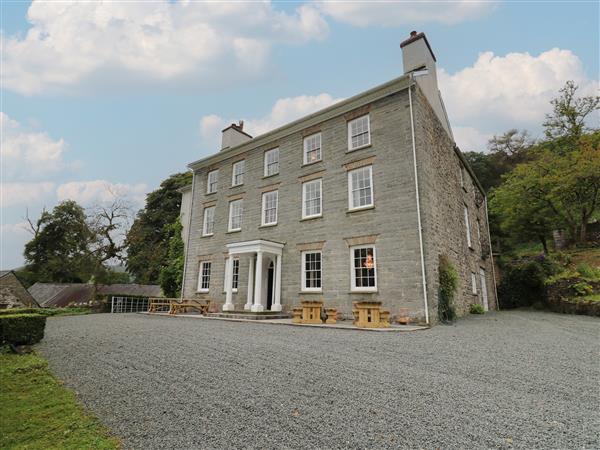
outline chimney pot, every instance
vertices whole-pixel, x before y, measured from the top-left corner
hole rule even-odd
[[[410,37],[414,37],[418,34],[417,31],[411,31],[410,33]]]

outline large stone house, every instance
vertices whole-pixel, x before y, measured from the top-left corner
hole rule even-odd
[[[349,318],[353,300],[378,300],[394,314],[405,307],[415,319],[432,323],[437,320],[439,256],[446,255],[457,269],[460,279],[456,305],[459,314],[464,314],[471,303],[479,303],[489,310],[497,307],[484,191],[453,140],[452,132],[437,85],[435,57],[424,33],[414,33],[401,44],[405,75],[255,138],[244,132],[242,123],[223,129],[221,151],[188,165],[194,175],[191,188],[182,190],[186,258],[182,296],[212,299],[224,311],[289,311],[303,299],[320,299]]]

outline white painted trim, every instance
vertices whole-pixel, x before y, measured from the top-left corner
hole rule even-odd
[[[323,197],[322,178],[310,180],[302,183],[302,219],[321,217],[323,214]],[[318,182],[319,186],[319,214],[306,215],[306,188],[309,184]]]
[[[467,238],[467,243],[469,248],[474,248],[472,247],[471,230],[469,213],[469,209],[467,204],[465,202],[464,207],[464,215],[465,223]]]
[[[322,292],[323,288],[323,255],[322,250],[306,250],[301,252],[301,292]],[[320,272],[321,278],[321,288],[306,288],[306,269],[305,271],[306,264],[306,254],[310,254],[309,253],[313,254],[314,253],[319,253],[321,256],[321,262],[320,260],[321,266]]]
[[[197,292],[200,293],[208,293],[210,290],[210,284],[212,276],[212,261],[206,260],[205,261],[201,261],[199,266],[198,277]],[[207,288],[202,288],[202,282],[203,266],[206,264],[210,264],[210,270],[208,279],[208,283],[209,287]]]
[[[350,170],[347,172],[348,180],[348,211],[353,211],[370,208],[374,206],[374,189],[373,168],[372,164],[367,166],[363,166],[355,169]],[[353,197],[352,194],[353,190],[352,179],[352,173],[365,169],[369,170],[370,183],[371,191],[371,203],[359,206],[353,206],[352,201]]]
[[[323,157],[322,140],[322,134],[320,131],[318,132],[310,135],[303,138],[303,164],[305,165],[312,164],[317,162],[322,161]],[[308,161],[307,157],[308,153],[306,146],[306,144],[307,140],[316,136],[318,135],[320,136],[319,141],[320,139],[319,148],[320,158],[316,160],[312,161]],[[315,150],[310,150],[313,151]]]
[[[209,194],[215,193],[218,191],[218,187],[219,169],[216,169],[209,172],[208,172],[207,176],[207,180],[206,193]],[[211,176],[212,174],[216,174],[216,180],[213,180],[216,182],[217,186],[215,190],[213,191],[210,190],[211,180]]]
[[[202,236],[212,236],[214,233],[214,220],[215,206],[211,206],[209,207],[204,208],[203,213],[203,215]],[[213,230],[210,234],[206,232],[207,228],[207,211],[212,209],[213,213]]]
[[[228,232],[240,231],[242,228],[241,226],[243,222],[243,199],[237,199],[229,202],[229,209],[228,228]],[[241,214],[240,227],[234,228],[232,226],[232,211],[234,204],[239,204],[237,203],[241,204],[240,209],[241,207]]]
[[[279,173],[280,171],[280,152],[279,147],[275,147],[264,152],[263,157],[263,175],[264,177],[273,176]],[[267,171],[268,169],[267,155],[273,153],[273,152],[277,152],[277,160],[278,168],[277,172],[270,174],[269,175]]]
[[[272,191],[264,192],[262,195],[261,219],[261,226],[270,226],[278,224],[278,190],[274,190]],[[275,218],[275,222],[265,222],[266,202],[266,196],[272,194],[275,193],[276,195]]]
[[[423,235],[421,217],[420,199],[417,164],[416,147],[412,97],[411,90],[411,84],[409,84],[408,89],[410,116],[413,162],[415,186],[415,194],[417,210],[417,219],[420,253],[423,291],[423,295],[425,312],[425,320],[428,325],[429,323],[428,298],[424,254]],[[416,86],[413,76],[411,76],[412,85]]]
[[[350,270],[351,288],[351,292],[378,292],[377,265],[377,252],[376,248],[374,244],[366,244],[364,245],[351,246],[349,254],[350,258]],[[373,251],[374,271],[375,287],[357,287],[356,284],[355,274],[354,257],[354,251],[355,249],[371,248]]]
[[[253,240],[251,241],[245,241],[227,244],[226,245],[229,255],[236,255],[250,253],[256,253],[260,252],[273,254],[274,255],[281,255],[284,244],[271,241],[263,240]]]
[[[231,186],[234,187],[240,186],[244,184],[245,169],[245,159],[244,159],[237,161],[232,164],[232,173]],[[236,172],[236,167],[240,165],[240,164],[244,164],[244,170],[241,172],[242,180],[241,182],[236,184],[235,182]]]
[[[347,136],[348,152],[355,151],[371,145],[371,137],[370,118],[370,114],[368,113],[361,116],[348,121],[347,126]],[[367,122],[368,142],[360,146],[356,147],[352,147],[352,134],[351,127],[353,123],[359,120],[365,118],[363,117],[367,117]]]
[[[196,176],[195,172],[192,172],[193,177],[191,191],[190,208],[188,216],[188,230],[186,242],[186,248],[184,254],[184,271],[183,269],[181,288],[180,298],[183,299],[184,297],[185,282],[187,277],[186,276],[188,262],[189,246],[191,231],[193,209],[194,199],[194,190],[195,186]]]

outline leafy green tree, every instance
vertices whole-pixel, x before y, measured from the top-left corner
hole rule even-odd
[[[535,157],[531,161],[519,165],[504,179],[504,183],[494,191],[489,207],[501,218],[502,228],[522,242],[535,234],[544,245],[544,240],[551,230],[558,228],[566,228],[570,233],[573,240],[584,242],[586,238],[587,223],[597,215],[600,201],[600,149],[597,136],[600,132],[591,135],[583,136],[576,148],[569,151],[556,152],[543,145],[533,150]]]
[[[159,278],[161,287],[164,293],[168,297],[177,297],[180,295],[183,276],[184,264],[184,243],[182,239],[182,226],[180,220],[178,219],[171,227],[172,236],[169,241],[169,247],[167,255],[167,264],[161,270]]]
[[[552,100],[551,102],[553,109],[552,113],[546,115],[546,119],[543,124],[545,128],[545,134],[549,140],[556,140],[561,138],[565,138],[569,146],[574,146],[581,136],[594,130],[589,129],[586,125],[586,118],[593,112],[597,110],[600,104],[600,96],[593,96],[577,97],[578,86],[572,81],[567,81],[565,85],[560,91],[559,97]]]
[[[127,269],[135,278],[136,282],[147,284],[158,284],[161,269],[168,264],[168,256],[169,242],[174,233],[173,226],[180,214],[181,196],[179,189],[191,183],[192,179],[191,173],[177,173],[162,182],[159,188],[147,195],[145,208],[139,211],[133,224],[127,235],[126,241],[127,249]]]
[[[73,201],[64,201],[55,207],[52,212],[44,211],[32,229],[35,236],[25,245],[24,254],[26,265],[23,273],[28,275],[28,281],[56,282],[86,282],[90,280],[97,265],[94,256],[89,252],[89,247],[94,238],[94,234],[88,225],[83,208]]]

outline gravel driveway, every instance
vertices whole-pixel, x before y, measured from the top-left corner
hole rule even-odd
[[[598,356],[600,321],[595,318],[523,311],[494,313],[462,319],[455,325],[408,333],[376,333],[125,314],[48,318],[46,337],[38,347],[49,360],[55,374],[122,439],[126,449],[248,448],[528,448],[600,448],[600,370]]]

